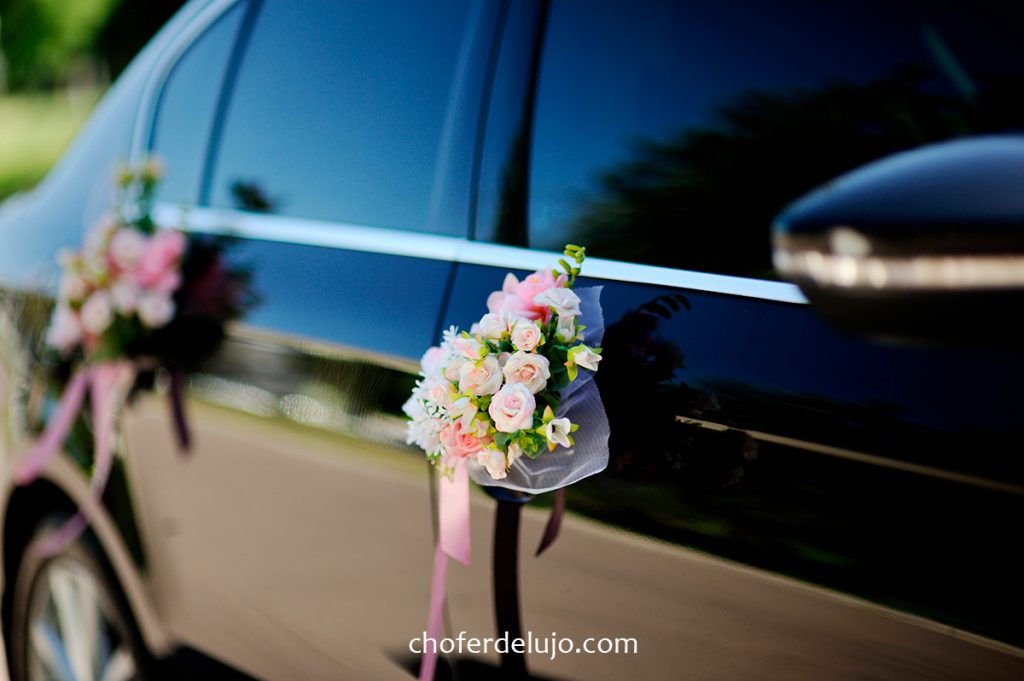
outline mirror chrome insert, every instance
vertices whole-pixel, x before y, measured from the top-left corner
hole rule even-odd
[[[1024,256],[1015,255],[967,256],[921,256],[904,258],[842,255],[811,250],[796,253],[776,248],[772,258],[777,271],[787,279],[798,282],[810,282],[819,287],[874,290],[911,291],[974,290],[1024,288]]]

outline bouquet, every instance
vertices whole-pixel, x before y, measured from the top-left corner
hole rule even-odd
[[[156,225],[152,214],[153,200],[163,169],[159,161],[150,158],[136,168],[123,167],[116,174],[117,198],[114,209],[87,233],[82,248],[57,256],[62,272],[55,307],[45,342],[70,377],[43,433],[16,471],[17,481],[24,485],[37,477],[68,436],[88,392],[94,441],[91,487],[97,498],[102,492],[112,461],[114,421],[129,392],[151,378],[157,368],[170,372],[170,396],[175,432],[181,449],[189,448],[189,436],[181,399],[182,372],[215,351],[224,336],[226,323],[240,316],[252,303],[248,273],[227,263],[224,239],[192,236]],[[85,526],[80,514],[65,528],[63,546]]]
[[[46,340],[64,362],[88,364],[131,358],[141,370],[162,367],[174,370],[188,367],[212,353],[222,339],[225,323],[240,316],[252,302],[247,272],[229,266],[224,258],[225,240],[190,236],[180,231],[157,226],[152,216],[153,197],[163,170],[160,162],[151,158],[135,169],[124,167],[116,175],[118,194],[115,209],[87,234],[82,249],[58,254],[62,273],[56,305]]]
[[[439,523],[428,616],[428,636],[436,638],[442,630],[448,556],[466,565],[470,564],[469,477],[481,484],[534,493],[559,489],[538,555],[555,540],[564,507],[563,487],[607,467],[609,426],[593,377],[601,360],[600,341],[604,331],[598,287],[572,290],[585,258],[585,248],[569,244],[559,262],[561,270],[538,270],[521,281],[509,273],[500,289],[487,298],[488,312],[466,332],[452,327],[444,332],[442,345],[428,349],[421,360],[421,376],[403,410],[409,417],[408,442],[419,446],[444,475],[439,479]],[[420,681],[433,681],[438,653],[425,651],[419,674]],[[518,610],[518,597],[496,598],[497,621],[506,619],[506,607]],[[515,583],[501,588],[516,594]]]
[[[442,345],[428,349],[421,360],[421,376],[403,410],[409,417],[408,442],[423,448],[429,460],[450,476],[456,462],[465,459],[471,463],[478,483],[489,484],[504,480],[518,463],[525,472],[531,463],[556,451],[569,452],[580,424],[562,410],[567,390],[582,377],[581,371],[595,372],[601,359],[601,349],[587,344],[584,334],[588,327],[581,322],[585,302],[572,288],[585,258],[585,248],[568,244],[559,263],[563,271],[539,270],[520,281],[509,272],[500,291],[493,292],[487,299],[488,312],[466,332],[452,327],[444,332]]]

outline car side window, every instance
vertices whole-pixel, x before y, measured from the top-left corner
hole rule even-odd
[[[158,190],[160,200],[176,203],[195,204],[199,199],[210,137],[229,61],[248,3],[238,2],[214,22],[184,53],[169,73],[157,103],[155,119],[151,132],[150,147],[166,164],[166,174]]]
[[[586,243],[592,255],[634,262],[771,279],[770,221],[786,204],[842,173],[892,153],[951,138],[1024,129],[1024,53],[1019,36],[1024,7],[1017,3],[890,2],[886,3],[753,2],[704,3],[673,0],[627,3],[602,0],[553,0],[542,53],[531,152],[527,239],[532,247],[559,251],[566,242]]]
[[[469,0],[438,3],[409,3],[390,0],[337,2],[265,2],[261,7],[242,61],[215,158],[210,200],[212,206],[364,225],[462,235],[466,218],[447,220],[433,214],[436,170],[443,159],[443,144],[460,48],[467,27]]]

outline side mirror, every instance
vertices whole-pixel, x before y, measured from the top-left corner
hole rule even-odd
[[[774,264],[780,275],[798,284],[817,312],[841,328],[865,336],[929,343],[1019,344],[1024,338],[1024,325],[1017,320],[1024,303],[1024,136],[992,136],[942,143],[891,156],[848,173],[794,202],[776,218],[773,228]]]

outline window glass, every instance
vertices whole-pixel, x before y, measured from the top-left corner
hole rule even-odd
[[[430,220],[436,168],[439,160],[458,54],[467,22],[469,0],[439,3],[409,3],[396,0],[317,2],[266,1],[261,8],[240,69],[215,163],[211,199],[214,206],[404,229],[449,232],[462,228],[447,221]]]
[[[657,265],[770,278],[770,220],[791,201],[840,174],[888,154],[956,137],[1024,128],[1024,44],[1020,39],[1022,4],[1005,2],[680,2],[673,0],[627,3],[598,0],[554,0],[549,20],[538,86],[528,209],[530,246],[560,251],[566,241],[586,243],[593,255]]]
[[[166,162],[166,175],[158,190],[160,199],[171,202],[193,204],[198,201],[211,130],[229,59],[247,3],[241,1],[216,20],[198,40],[190,46],[173,68],[158,101],[156,117],[152,132],[151,149]]]

